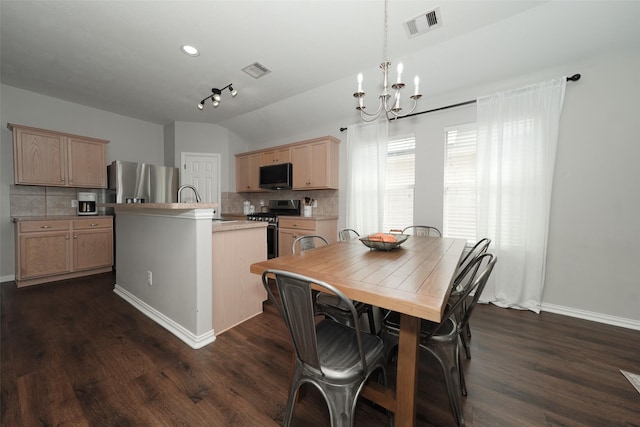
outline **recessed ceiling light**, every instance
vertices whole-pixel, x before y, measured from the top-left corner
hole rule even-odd
[[[182,45],[181,48],[182,52],[189,56],[199,56],[199,51],[195,47],[188,45]]]

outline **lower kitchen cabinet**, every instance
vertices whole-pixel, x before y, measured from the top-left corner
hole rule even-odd
[[[113,226],[112,217],[93,217],[89,219],[17,220],[15,225],[16,259],[16,285],[20,287],[111,271],[113,264]]]
[[[292,246],[294,241],[299,237],[306,235],[319,235],[323,237],[330,243],[337,241],[337,218],[333,217],[289,217],[279,216],[279,248],[278,256],[284,256],[292,253]]]

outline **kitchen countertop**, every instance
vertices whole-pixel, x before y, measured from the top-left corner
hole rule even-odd
[[[38,216],[26,217],[28,216],[12,217],[11,220],[13,222],[37,221],[58,220],[68,220],[87,219],[96,218],[113,217],[113,215],[108,215],[100,214],[98,215],[68,215],[46,216]]]
[[[266,222],[254,221],[240,220],[236,221],[232,220],[222,221],[218,221],[214,219],[212,222],[212,233],[220,232],[237,230],[255,228],[266,228],[268,224]]]
[[[106,204],[98,204],[98,207],[123,208],[129,208],[142,210],[147,209],[181,209],[185,210],[198,209],[218,209],[218,203],[108,203]]]

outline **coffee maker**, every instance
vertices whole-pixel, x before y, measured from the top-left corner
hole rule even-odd
[[[78,215],[97,215],[97,211],[96,194],[91,192],[78,192]]]

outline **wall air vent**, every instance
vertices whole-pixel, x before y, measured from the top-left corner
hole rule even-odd
[[[243,71],[255,79],[257,79],[271,72],[267,67],[257,61],[243,68],[242,71]]]
[[[442,25],[441,18],[440,8],[437,7],[416,17],[403,23],[409,39],[435,29]]]

